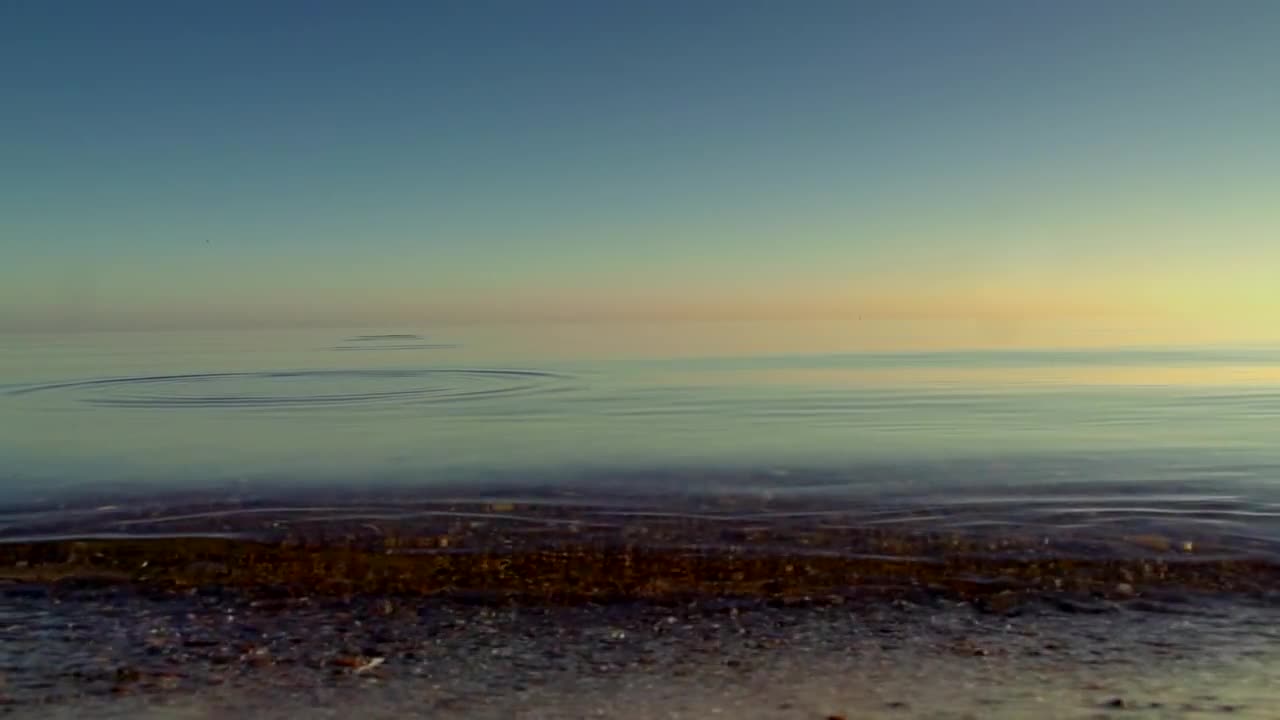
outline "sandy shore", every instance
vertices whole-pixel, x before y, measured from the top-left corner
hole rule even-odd
[[[435,600],[388,599],[253,601],[215,592],[147,598],[117,587],[50,596],[45,588],[10,586],[0,600],[0,667],[5,713],[14,718],[292,718],[296,717],[569,718],[1057,718],[1275,717],[1280,704],[1280,606],[1273,603],[1193,596],[1135,599],[1119,603],[1086,598],[1030,600],[998,612],[951,600],[875,602],[793,606],[746,601],[563,607],[508,607]]]

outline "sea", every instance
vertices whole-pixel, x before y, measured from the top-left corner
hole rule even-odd
[[[824,497],[850,503],[869,498],[915,499],[945,514],[988,499],[1029,520],[1114,522],[1149,517],[1259,535],[1273,535],[1280,507],[1280,347],[1218,347],[769,353],[750,343],[749,351],[716,354],[714,345],[658,343],[662,328],[637,331],[584,324],[555,329],[428,330],[415,328],[230,332],[104,332],[0,335],[0,500],[13,507],[133,494],[310,490],[318,487],[422,489],[572,487],[580,491],[748,493]]]

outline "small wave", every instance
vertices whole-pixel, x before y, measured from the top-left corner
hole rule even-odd
[[[1214,495],[1166,493],[1134,498],[1103,491],[1065,495],[1027,495],[1019,499],[994,495],[974,498],[916,495],[894,498],[843,498],[837,492],[818,499],[740,495],[627,497],[581,485],[582,494],[558,492],[543,499],[500,491],[480,497],[463,497],[422,489],[386,488],[363,495],[297,493],[293,490],[269,492],[251,506],[211,498],[207,503],[169,502],[154,497],[140,518],[130,506],[100,508],[84,516],[60,511],[32,514],[17,513],[10,518],[11,531],[26,524],[73,525],[97,531],[146,528],[200,531],[257,528],[264,519],[269,524],[323,524],[359,521],[415,529],[431,535],[454,520],[483,521],[505,525],[526,523],[604,528],[698,528],[717,536],[724,532],[800,539],[813,533],[867,532],[944,533],[989,528],[981,534],[992,540],[1015,538],[1035,544],[1067,539],[1108,543],[1138,536],[1147,545],[1165,545],[1174,550],[1189,542],[1196,548],[1208,543],[1226,551],[1247,549],[1234,541],[1251,534],[1271,551],[1280,550],[1280,511],[1245,499]]]

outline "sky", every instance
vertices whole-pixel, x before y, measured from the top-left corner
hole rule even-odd
[[[988,2],[545,1],[329,2],[64,2],[8,0],[0,10],[0,331],[290,326],[600,322],[612,324],[766,320],[795,327],[814,322],[938,323],[940,344],[984,345],[993,326],[1016,325],[1019,344],[1062,344],[1069,328],[1106,328],[1106,338],[1160,342],[1280,339],[1280,250],[1280,4],[1268,1]]]

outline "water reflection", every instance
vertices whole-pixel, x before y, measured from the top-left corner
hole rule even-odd
[[[8,337],[0,346],[1,497],[7,502],[143,488],[154,496],[227,487],[412,487],[549,486],[632,493],[769,493],[794,497],[869,496],[929,495],[954,518],[954,502],[996,482],[1019,498],[1065,481],[1090,489],[1090,498],[1122,481],[1153,497],[1192,482],[1241,498],[1239,512],[1269,501],[1280,475],[1280,353],[1266,348],[1064,351],[987,351],[697,357],[586,356],[572,348],[605,345],[611,334],[586,326],[526,346],[503,334],[315,331],[284,333],[118,334]],[[1006,521],[989,513],[965,522]],[[1042,513],[1027,505],[1024,519]]]

